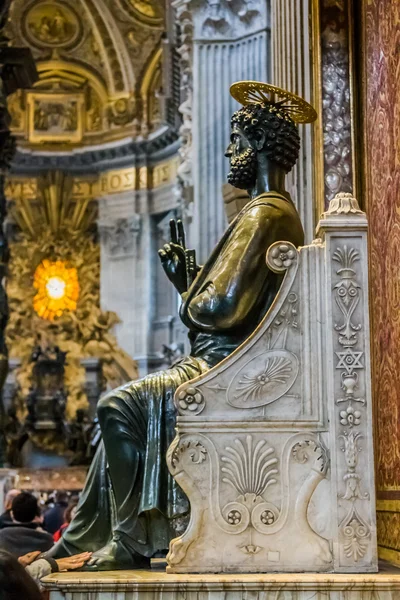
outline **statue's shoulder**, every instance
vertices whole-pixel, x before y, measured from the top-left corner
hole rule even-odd
[[[256,222],[258,233],[271,232],[271,225],[274,231],[279,233],[280,238],[289,240],[296,246],[301,246],[304,242],[304,233],[299,214],[289,195],[286,196],[277,192],[267,192],[257,197],[246,205],[248,218],[243,220],[248,222],[248,226],[253,229]]]
[[[261,217],[263,215],[269,218],[274,217],[278,218],[285,215],[290,215],[297,212],[290,198],[277,192],[265,192],[248,203],[245,208],[245,212],[252,215]]]

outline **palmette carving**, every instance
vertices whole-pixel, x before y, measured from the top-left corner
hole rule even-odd
[[[345,539],[344,546],[344,550],[346,557],[351,559],[356,563],[365,556],[368,548],[370,533],[370,529],[366,522],[361,517],[354,506],[350,511],[342,525],[342,529]]]
[[[348,248],[345,244],[343,248],[338,248],[333,255],[333,260],[340,262],[341,268],[336,272],[341,278],[340,282],[335,286],[335,299],[338,306],[344,317],[344,321],[342,325],[335,324],[335,330],[341,332],[339,338],[339,343],[344,346],[348,347],[357,344],[357,332],[361,330],[361,325],[352,323],[352,316],[360,300],[360,287],[355,278],[356,273],[353,267],[356,262],[360,260],[359,253],[353,248]]]
[[[225,448],[226,454],[221,457],[221,462],[225,464],[220,470],[224,474],[222,481],[229,484],[241,495],[245,498],[248,495],[254,495],[255,499],[259,498],[271,484],[277,483],[274,477],[279,471],[275,468],[269,468],[278,464],[278,459],[270,456],[275,453],[272,447],[263,448],[267,444],[266,440],[259,440],[253,451],[253,441],[252,436],[247,435],[245,445],[241,439],[235,439],[234,443],[235,447],[228,446]]]
[[[187,552],[196,541],[201,522],[205,515],[220,530],[221,543],[231,545],[226,536],[237,536],[236,547],[243,553],[250,556],[266,553],[271,544],[281,547],[285,542],[287,528],[291,522],[296,535],[304,536],[315,559],[320,560],[319,556],[329,563],[331,556],[328,543],[313,531],[308,523],[307,512],[311,497],[318,483],[325,477],[329,462],[326,450],[321,441],[312,435],[306,438],[303,433],[289,437],[282,450],[278,452],[263,435],[253,433],[235,438],[231,444],[219,443],[212,433],[195,435],[189,434],[177,437],[168,454],[168,462],[171,472],[187,494],[191,503],[196,503],[196,522],[179,538],[171,542],[168,564],[178,565],[185,558]],[[296,493],[290,488],[290,474],[295,461],[303,465],[302,483]],[[265,536],[272,536],[270,541],[262,541]],[[275,493],[269,493],[275,487]]]

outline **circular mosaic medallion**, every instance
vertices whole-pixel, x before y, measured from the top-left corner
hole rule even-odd
[[[72,8],[63,3],[47,2],[45,1],[29,6],[22,20],[23,34],[29,42],[38,47],[72,47],[79,41],[81,34],[81,28],[78,16]]]

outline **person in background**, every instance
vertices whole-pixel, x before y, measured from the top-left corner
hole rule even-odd
[[[6,494],[4,503],[5,511],[4,513],[0,515],[0,529],[1,529],[9,525],[13,522],[11,515],[11,508],[14,498],[20,494],[20,490],[16,489],[12,489]]]
[[[4,550],[0,550],[0,596],[1,600],[42,600],[42,596],[36,583],[26,571],[23,565],[19,563],[17,558]]]
[[[50,549],[53,545],[53,537],[42,529],[42,519],[36,498],[31,493],[23,492],[14,498],[11,509],[11,513],[13,521],[10,525],[0,530],[0,549],[5,550],[18,557],[33,551],[37,550],[44,552]]]
[[[48,533],[53,534],[58,531],[64,522],[64,513],[68,506],[68,502],[69,498],[67,492],[63,491],[58,491],[56,495],[56,500],[55,505],[46,512],[44,516],[44,528]]]
[[[72,502],[74,503],[70,503],[66,510],[64,514],[64,522],[60,529],[54,533],[53,538],[56,543],[62,536],[64,532],[69,525],[71,521],[75,515],[77,507],[77,502]]]

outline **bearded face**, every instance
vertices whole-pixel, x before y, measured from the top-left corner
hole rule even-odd
[[[229,183],[236,188],[248,190],[255,186],[257,175],[257,152],[252,148],[247,148],[237,153],[232,153],[230,156],[230,170],[227,178]]]

